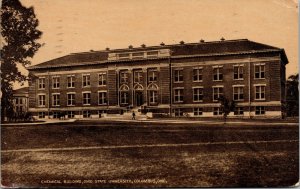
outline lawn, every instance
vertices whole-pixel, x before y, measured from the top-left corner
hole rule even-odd
[[[2,150],[41,148],[84,147],[77,150],[29,151],[25,152],[7,151],[2,152],[2,186],[28,186],[45,187],[49,186],[100,187],[229,187],[290,186],[296,183],[299,177],[298,166],[299,159],[298,150],[298,141],[285,142],[289,140],[298,140],[298,127],[272,127],[261,129],[246,128],[201,127],[126,127],[122,126],[108,127],[75,127],[48,126],[42,127],[7,129],[2,129]],[[147,144],[171,144],[206,143],[210,143],[206,145],[166,146],[147,146]],[[106,146],[106,149],[85,149],[84,146]],[[284,142],[255,143],[262,140],[267,141],[280,140]],[[130,146],[138,144],[146,144],[140,147]],[[130,145],[125,148],[117,148],[121,145]],[[44,182],[57,182],[50,184]],[[227,143],[234,141],[239,143]]]

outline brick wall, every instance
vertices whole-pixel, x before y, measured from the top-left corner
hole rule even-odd
[[[123,69],[128,70],[129,81],[127,84],[129,87],[129,104],[125,106],[135,103],[133,95],[133,88],[135,84],[133,82],[135,69],[142,70],[143,77],[143,81],[140,83],[143,87],[144,102],[147,102],[147,87],[149,84],[147,81],[147,69],[152,68],[159,68],[157,85],[159,86],[158,97],[159,106],[163,104],[168,105],[170,101],[170,98],[174,99],[174,88],[179,87],[184,87],[184,99],[183,103],[173,103],[175,108],[177,104],[208,104],[217,103],[213,101],[213,86],[219,85],[224,86],[223,91],[226,97],[231,100],[233,97],[233,85],[244,85],[244,103],[249,102],[249,76],[250,78],[251,102],[256,102],[255,97],[255,84],[266,84],[266,98],[263,102],[274,101],[281,101],[284,87],[282,84],[285,76],[285,68],[280,62],[280,60],[273,60],[277,57],[273,54],[269,54],[269,56],[265,55],[242,56],[215,57],[190,58],[180,59],[171,59],[172,71],[172,91],[173,95],[170,97],[169,85],[170,83],[168,59],[160,60],[149,60],[141,62],[123,62],[119,64],[111,64],[89,66],[85,66],[70,68],[56,68],[52,70],[49,83],[47,73],[39,75],[46,77],[46,90],[37,90],[37,80],[33,81],[29,88],[29,107],[34,109],[37,105],[37,94],[40,92],[46,93],[46,108],[48,103],[49,94],[56,93],[60,93],[60,108],[67,108],[67,92],[76,92],[75,101],[75,106],[79,108],[82,107],[82,91],[91,91],[91,105],[86,107],[102,107],[98,105],[98,90],[107,90],[108,94],[108,101],[110,106],[118,106],[118,90],[121,85],[118,81],[119,77],[119,71]],[[254,79],[254,65],[261,62],[257,59],[260,58],[265,65],[265,79]],[[244,64],[243,80],[234,80],[233,75],[233,65]],[[79,69],[84,70],[90,69],[90,78],[91,87],[82,87],[82,73],[77,72]],[[193,87],[203,87],[203,102],[193,102]],[[213,66],[222,66],[223,81],[213,81]],[[193,68],[201,65],[203,72],[201,82],[193,82]],[[98,75],[100,71],[95,71],[95,69],[101,69],[101,72],[107,72],[107,86],[98,86]],[[183,83],[174,83],[175,76],[174,72],[175,69],[183,69]],[[55,70],[60,79],[60,89],[52,89],[52,77]],[[75,75],[75,88],[67,88],[67,75]],[[204,107],[203,111],[211,112],[213,107]],[[277,111],[277,107],[273,108],[267,107],[268,110]],[[189,107],[186,111],[192,111],[193,107]],[[247,111],[247,105],[243,111]],[[61,72],[65,72],[68,71],[68,74],[62,73]],[[251,71],[249,74],[249,65]],[[39,72],[33,72],[34,75]]]

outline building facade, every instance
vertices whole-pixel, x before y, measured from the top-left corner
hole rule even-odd
[[[130,46],[125,49],[106,50],[71,54],[30,67],[29,71],[36,77],[29,83],[29,109],[37,118],[57,118],[61,113],[65,114],[70,118],[96,118],[109,114],[121,114],[129,110],[134,110],[156,115],[161,114],[176,116],[203,117],[217,117],[222,115],[218,98],[224,95],[227,99],[236,101],[236,109],[228,116],[245,118],[260,117],[281,117],[284,112],[285,100],[285,65],[289,62],[283,49],[250,41],[246,39],[239,40],[225,40],[210,42],[188,43],[180,42],[180,44],[170,45],[163,45],[147,47],[143,45],[137,48]]]
[[[24,87],[13,91],[13,104],[14,112],[18,114],[24,114],[29,111],[28,110],[29,92],[28,93],[29,88],[28,87]]]

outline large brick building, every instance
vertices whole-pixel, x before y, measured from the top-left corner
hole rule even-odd
[[[69,117],[81,118],[94,117],[105,114],[120,114],[129,109],[140,109],[144,112],[167,114],[171,113],[174,116],[216,117],[221,115],[218,97],[224,94],[228,99],[236,101],[236,110],[228,116],[247,117],[281,117],[284,112],[285,98],[285,65],[289,62],[283,49],[243,39],[240,40],[223,40],[211,42],[188,43],[180,42],[180,44],[168,45],[162,44],[155,46],[147,47],[143,45],[137,48],[130,46],[124,49],[120,49],[75,53],[58,58],[30,67],[29,71],[37,77],[29,83],[29,111],[39,118],[58,117],[59,112],[63,112]]]

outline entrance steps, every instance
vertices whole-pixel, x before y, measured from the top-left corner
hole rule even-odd
[[[127,120],[131,120],[132,118],[132,114],[131,112],[127,112],[127,113],[122,114],[124,115],[116,114],[109,114],[102,118],[107,119],[105,118],[112,119],[118,119]],[[147,119],[147,115],[139,114],[136,113],[135,119],[138,120],[145,120]]]
[[[105,118],[114,119],[118,119],[131,120],[132,118],[132,113],[135,112],[135,116],[136,120],[145,120],[149,117],[146,115],[141,113],[141,107],[136,107],[134,108],[129,111],[123,113],[122,115],[118,114],[108,114],[105,116],[104,116]]]

